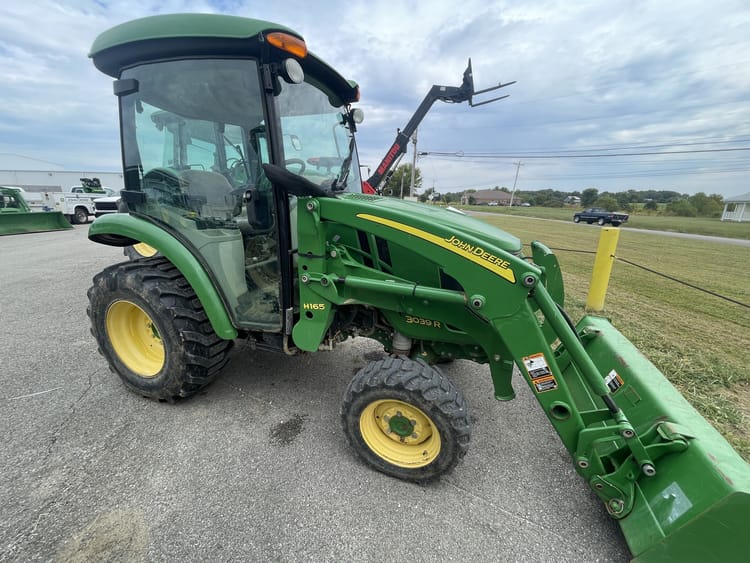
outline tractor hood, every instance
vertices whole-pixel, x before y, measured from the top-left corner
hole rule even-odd
[[[520,239],[488,224],[465,214],[460,211],[387,197],[349,194],[339,199],[353,203],[360,208],[356,215],[361,218],[366,217],[369,221],[393,227],[406,233],[419,236],[415,231],[425,232],[440,237],[448,244],[459,245],[464,242],[468,244],[486,244],[512,254],[519,254],[523,248]]]

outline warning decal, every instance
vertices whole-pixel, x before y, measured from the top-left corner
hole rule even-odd
[[[624,382],[617,372],[613,368],[605,378],[605,382],[611,392],[613,393],[623,386]]]
[[[523,358],[523,364],[532,382],[537,393],[558,389],[557,382],[549,367],[543,353],[539,353]]]
[[[557,382],[553,376],[548,376],[543,378],[534,380],[534,386],[537,392],[543,392],[552,390],[557,389]]]

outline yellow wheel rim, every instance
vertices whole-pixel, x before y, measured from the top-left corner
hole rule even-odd
[[[157,250],[151,246],[145,243],[140,242],[134,245],[133,244],[133,248],[137,253],[143,257],[151,257],[157,254]]]
[[[407,403],[396,400],[380,400],[370,403],[364,410],[360,418],[360,432],[365,442],[376,455],[394,465],[406,468],[416,468],[426,466],[436,459],[441,449],[441,442],[439,432],[430,418],[421,410]]]
[[[115,352],[123,363],[132,371],[141,377],[148,378],[156,376],[161,370],[165,362],[165,350],[157,328],[148,314],[138,306],[128,301],[117,301],[110,306],[106,315],[106,326],[109,339]]]

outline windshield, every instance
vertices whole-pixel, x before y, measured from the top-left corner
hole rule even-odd
[[[277,97],[282,129],[285,164],[288,170],[302,176],[326,189],[338,191],[361,192],[361,181],[354,137],[348,123],[345,109],[333,106],[326,94],[309,83],[295,84],[283,83],[281,94]]]

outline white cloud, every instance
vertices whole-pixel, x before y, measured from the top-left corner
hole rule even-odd
[[[749,135],[750,39],[746,32],[750,11],[745,0],[666,2],[653,1],[571,2],[537,0],[490,2],[477,0],[391,3],[378,0],[264,3],[235,0],[223,2],[176,0],[138,2],[56,1],[24,2],[11,0],[0,5],[0,150],[76,167],[118,167],[116,99],[111,94],[111,80],[97,72],[86,55],[96,35],[107,28],[135,17],[171,12],[219,12],[273,20],[301,31],[315,53],[361,84],[366,119],[359,132],[362,160],[375,165],[432,84],[458,85],[468,57],[473,59],[477,88],[517,79],[518,83],[505,91],[513,97],[486,107],[436,105],[420,127],[420,149],[474,152],[521,152],[527,148],[562,150],[618,144],[678,144],[697,140],[727,140]],[[634,159],[623,165],[564,160],[530,163],[521,170],[533,187],[583,188],[595,179],[601,189],[621,189],[641,183],[689,192],[716,185],[715,190],[729,195],[747,192],[746,172],[725,172],[730,166],[707,154],[703,174],[652,175]],[[448,161],[428,157],[420,160],[426,186],[506,186],[513,171],[506,160],[486,162]],[[664,166],[678,170],[680,162],[664,156]]]

